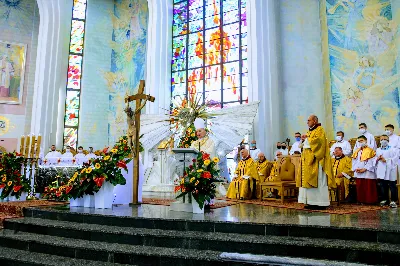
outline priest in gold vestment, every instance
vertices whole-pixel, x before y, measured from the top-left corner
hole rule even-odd
[[[307,135],[303,135],[301,144],[303,151],[301,158],[301,177],[296,182],[296,184],[299,188],[299,193],[298,202],[301,203],[306,204],[306,208],[314,209],[325,208],[330,205],[329,194],[329,188],[336,188],[336,183],[333,176],[332,169],[331,160],[328,143],[325,132],[321,125],[318,122],[318,117],[312,114],[308,119],[307,123],[309,128]]]
[[[256,191],[257,198],[260,198],[261,196],[261,186],[260,184],[266,180],[268,178],[272,168],[273,164],[267,160],[264,154],[265,153],[260,152],[258,155],[258,160],[256,163],[256,165],[259,177],[257,184],[257,193]]]
[[[349,193],[349,190],[350,180],[347,178],[353,176],[352,167],[352,158],[348,157],[343,154],[343,150],[341,147],[337,146],[334,150],[334,158],[332,158],[333,176],[334,174],[335,180],[337,185],[342,185],[341,188],[345,191],[341,191],[341,196],[340,200],[343,200],[347,198]]]
[[[227,194],[227,198],[234,199],[251,199],[255,188],[256,183],[259,178],[256,164],[252,158],[251,158],[247,149],[242,149],[240,152],[242,159],[238,164],[236,169],[234,178],[230,184],[228,190]]]

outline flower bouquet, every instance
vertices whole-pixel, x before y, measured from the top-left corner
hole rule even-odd
[[[25,159],[15,152],[11,153],[5,153],[0,156],[0,189],[1,193],[0,195],[0,199],[4,199],[9,196],[13,196],[20,199],[22,192],[28,193],[30,190],[30,185],[29,180],[26,179],[25,175],[21,174],[21,170],[23,169]]]
[[[216,186],[213,182],[220,182],[219,177],[219,171],[216,167],[219,161],[218,157],[210,158],[209,154],[202,152],[198,154],[197,159],[193,159],[193,164],[186,168],[183,176],[180,180],[180,184],[175,186],[175,192],[180,192],[177,198],[183,197],[187,194],[191,195],[194,198],[201,210],[203,210],[205,202],[208,201],[208,202],[215,197],[216,191]]]

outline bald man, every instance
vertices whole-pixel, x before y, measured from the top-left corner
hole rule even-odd
[[[314,115],[310,115],[307,121],[307,123],[309,130],[306,135],[302,135],[302,141],[301,145],[303,149],[301,160],[301,178],[295,183],[299,187],[299,193],[298,202],[306,204],[306,208],[313,209],[324,209],[330,205],[329,194],[329,188],[335,188],[336,186],[332,171],[331,158],[328,143],[325,132],[318,120],[318,117]]]
[[[242,159],[239,162],[235,172],[234,178],[230,184],[228,190],[227,194],[227,198],[234,199],[251,199],[254,192],[255,195],[256,182],[259,178],[255,161],[251,158],[248,149],[241,149],[240,154]]]

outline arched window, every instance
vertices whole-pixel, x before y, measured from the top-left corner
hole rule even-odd
[[[173,47],[171,89],[172,97],[184,96],[190,93],[202,95],[203,103],[211,103],[220,108],[248,102],[247,32],[246,9],[246,0],[174,0],[173,33]]]
[[[63,142],[65,146],[70,146],[76,149],[78,138],[79,118],[80,102],[81,86],[82,72],[83,52],[85,29],[87,0],[73,0],[73,4],[72,21],[70,37],[69,59],[68,68],[68,75],[66,89],[65,115],[64,124]]]

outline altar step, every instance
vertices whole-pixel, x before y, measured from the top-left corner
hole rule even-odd
[[[342,265],[347,262],[396,265],[400,260],[400,233],[394,231],[372,230],[366,229],[287,225],[241,223],[143,218],[106,216],[50,210],[29,209],[25,211],[26,217],[21,219],[5,220],[4,229],[0,235],[0,246],[10,248],[19,252],[33,252],[48,256],[59,256],[63,258],[125,264],[150,265],[261,265]],[[0,263],[3,254],[0,252]],[[339,262],[326,262],[326,260]]]

